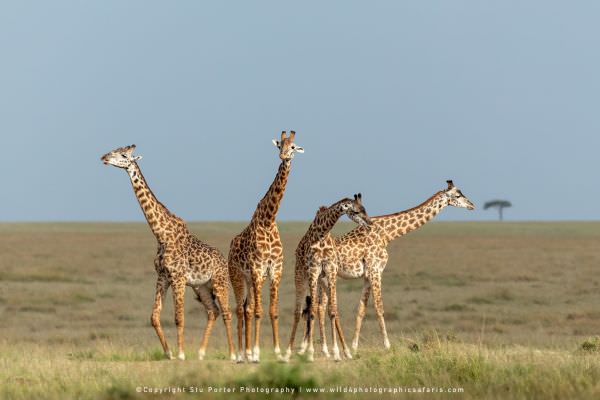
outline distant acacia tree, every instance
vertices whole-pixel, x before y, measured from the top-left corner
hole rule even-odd
[[[502,200],[496,199],[498,200],[493,200],[489,201],[484,204],[484,209],[486,210],[490,208],[497,208],[498,210],[499,216],[499,220],[502,221],[503,219],[503,208],[507,208],[512,206],[511,202],[507,200]]]

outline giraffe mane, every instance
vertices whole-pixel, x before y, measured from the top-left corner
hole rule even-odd
[[[436,197],[440,195],[444,191],[439,191],[418,205],[408,209],[394,213],[393,213],[382,215],[371,217],[371,219],[376,219],[389,217],[401,214],[410,212],[420,208],[431,201]]]

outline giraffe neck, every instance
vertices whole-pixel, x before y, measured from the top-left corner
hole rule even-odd
[[[324,238],[331,230],[343,213],[340,208],[338,202],[329,207],[321,207],[318,211],[313,221],[309,227],[306,236],[310,238],[310,242],[314,243]]]
[[[270,225],[275,223],[275,219],[285,190],[291,166],[291,160],[286,160],[281,162],[274,180],[264,197],[260,201],[254,214],[252,219],[266,225]]]
[[[164,241],[167,235],[174,232],[184,225],[183,221],[172,213],[159,201],[149,187],[137,163],[133,163],[127,170],[129,176],[136,196],[146,219],[155,237],[160,241]]]
[[[388,242],[419,228],[435,217],[442,209],[448,205],[443,191],[440,191],[418,206],[410,209],[393,214],[375,217],[372,218],[373,222],[381,227],[385,238]]]

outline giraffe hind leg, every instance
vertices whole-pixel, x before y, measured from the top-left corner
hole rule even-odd
[[[229,304],[229,299],[228,286],[229,285],[225,284],[220,287],[216,289],[213,288],[213,292],[216,303],[220,308],[223,320],[225,326],[228,344],[228,348],[230,356],[230,361],[236,361],[235,346],[234,347],[232,328],[232,315],[231,310]]]
[[[297,275],[296,277],[295,290],[295,303],[294,318],[292,328],[288,345],[283,361],[288,362],[291,356],[293,350],[297,329],[299,322],[302,317],[303,313],[302,306],[302,297],[305,291],[305,285],[302,277]]]
[[[219,313],[219,310],[214,300],[212,291],[205,286],[193,287],[198,299],[205,307],[207,312],[207,323],[198,353],[198,358],[203,361],[208,343],[215,321]]]
[[[318,306],[319,331],[320,335],[322,351],[323,355],[327,358],[330,358],[326,334],[325,321],[327,307],[328,301],[328,297],[326,291],[326,289],[323,284],[321,284],[319,293]]]

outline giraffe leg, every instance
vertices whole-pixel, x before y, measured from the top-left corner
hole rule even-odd
[[[281,354],[279,338],[279,287],[281,280],[281,266],[277,267],[274,267],[274,270],[278,272],[271,281],[270,288],[270,300],[269,313],[272,327],[273,341],[274,350],[275,354],[280,361],[281,359]]]
[[[328,298],[326,286],[322,283],[319,287],[320,288],[318,296],[319,296],[318,303],[318,310],[319,330],[322,349],[322,353],[326,358],[330,358],[330,355],[328,347],[326,333],[325,324],[326,310],[328,302]]]
[[[311,299],[313,299],[310,304],[309,312],[307,316],[308,322],[308,341],[307,356],[309,362],[314,362],[314,324],[318,306],[317,301],[317,292],[318,278],[315,276],[309,276],[309,287]]]
[[[256,363],[260,362],[260,325],[263,311],[262,306],[262,287],[264,280],[262,276],[255,280],[253,288],[254,290],[254,311],[255,333],[254,347],[252,352],[253,356],[252,361]]]
[[[359,304],[356,319],[356,323],[353,341],[352,342],[352,348],[355,352],[357,350],[359,341],[360,333],[361,328],[363,319],[366,313],[366,309],[371,289],[369,281],[365,279],[363,286],[363,290]]]
[[[178,359],[185,360],[184,345],[184,306],[185,284],[185,277],[172,282],[173,294],[174,301],[175,307],[175,322],[177,329]]]
[[[299,322],[302,316],[302,303],[303,297],[305,293],[305,282],[301,272],[299,271],[299,267],[297,264],[296,268],[295,287],[295,302],[294,319],[288,345],[284,359],[287,362],[290,358],[293,350],[296,333]]]
[[[244,319],[245,337],[245,355],[247,361],[252,361],[253,358],[251,346],[252,326],[252,321],[254,314],[254,307],[255,307],[253,283],[248,281],[246,284],[247,289],[246,298],[244,305],[244,313],[245,321]]]
[[[342,349],[346,358],[352,359],[351,352],[347,346],[340,322],[337,304],[337,267],[333,266],[333,267],[328,268],[328,274],[327,278],[329,290],[329,302],[328,306],[331,320],[332,336],[334,360],[339,361],[341,360],[337,343],[336,333],[339,338]]]
[[[156,285],[156,290],[155,299],[152,311],[151,318],[151,323],[155,330],[160,342],[164,352],[165,356],[170,359],[174,359],[173,358],[171,351],[170,351],[161,325],[160,316],[162,308],[162,302],[167,290],[170,285],[167,278],[165,276],[159,275]]]
[[[387,333],[385,324],[384,315],[384,310],[381,292],[381,274],[372,274],[370,281],[372,289],[375,309],[376,313],[379,323],[380,331],[383,337],[384,341],[384,347],[389,350],[390,344]]]
[[[198,353],[198,359],[203,360],[206,353],[206,350],[208,343],[214,324],[219,312],[218,308],[215,303],[212,296],[212,291],[205,286],[199,286],[193,288],[196,294],[199,301],[205,306],[207,313],[207,323]]]
[[[226,331],[229,352],[231,361],[236,361],[235,346],[234,346],[232,330],[232,315],[229,303],[229,287],[227,274],[224,273],[223,279],[218,281],[213,281],[213,291],[216,301],[219,305],[222,313],[222,316]]]
[[[244,276],[236,265],[235,266],[231,260],[229,262],[229,276],[233,288],[236,305],[237,328],[238,348],[237,362],[243,362],[244,360],[243,350],[244,346],[243,337],[245,313],[245,308],[244,304],[245,300],[245,283]]]

